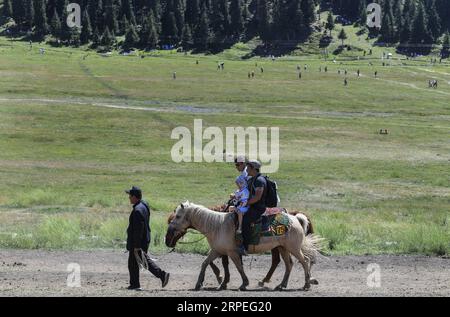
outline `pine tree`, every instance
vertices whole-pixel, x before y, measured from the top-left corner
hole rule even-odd
[[[163,12],[160,0],[153,0],[151,7],[151,10],[153,14],[155,23],[156,32],[159,34],[161,34],[162,28],[161,24],[162,16],[162,12]]]
[[[47,21],[46,5],[46,1],[44,0],[37,0],[36,2],[35,21],[36,31],[38,35],[43,36],[49,33],[49,27]]]
[[[208,16],[208,9],[205,3],[202,5],[201,16],[199,23],[199,25],[194,37],[194,43],[195,47],[200,49],[203,50],[208,50],[212,40],[212,36],[210,28],[210,24]]]
[[[131,25],[136,25],[136,19],[132,0],[122,0],[123,10],[123,11],[126,16],[128,20]],[[128,30],[127,31],[128,33]]]
[[[105,18],[103,2],[102,0],[98,0],[96,5],[95,16],[95,23],[96,27],[100,30],[104,30],[105,28]]]
[[[244,22],[244,27],[248,25],[251,20],[252,16],[249,10],[248,1],[246,0],[244,0],[242,10],[242,14]]]
[[[446,30],[450,32],[450,19],[447,17],[450,17],[450,1],[446,0],[437,0],[436,2],[437,10],[441,18],[441,24],[442,32]]]
[[[326,27],[326,29],[330,31],[330,37],[332,37],[332,31],[335,27],[335,24],[333,16],[331,12],[330,12],[327,18]]]
[[[342,41],[342,46],[344,46],[344,41],[348,38],[346,33],[344,29],[345,28],[342,28],[338,36],[338,39]]]
[[[358,22],[359,26],[364,27],[368,26],[367,25],[367,5],[366,0],[362,0],[360,3],[359,11],[360,13],[360,17]]]
[[[32,0],[24,0],[25,12],[25,19],[30,30],[31,29],[32,29],[34,25],[35,19],[35,12],[34,1]],[[38,2],[38,6],[40,6],[42,5],[39,0]]]
[[[404,24],[402,12],[402,0],[395,0],[393,8],[394,22],[395,33],[394,38],[395,36],[395,42],[398,42],[400,39],[400,34]]]
[[[415,6],[412,0],[406,0],[404,4],[402,18],[403,20],[403,24],[402,28],[400,32],[400,43],[401,43],[400,47],[409,42],[411,38],[412,26],[411,26],[414,18],[415,12]]]
[[[127,31],[129,29],[129,25],[130,25],[128,20],[126,16],[127,15],[123,15],[120,26],[120,32],[118,34],[124,35]]]
[[[158,42],[158,34],[156,28],[155,20],[152,9],[150,12],[149,16],[145,19],[143,24],[139,33],[140,42],[140,46],[151,49],[155,48]]]
[[[419,2],[418,4],[417,13],[414,20],[412,27],[411,37],[410,44],[419,46],[418,47],[417,51],[422,52],[427,51],[427,47],[429,50],[429,45],[432,44],[432,36],[430,31],[428,28],[428,20],[423,3]]]
[[[82,22],[82,29],[80,37],[81,44],[87,44],[90,40],[92,37],[92,28],[88,11],[86,8],[84,12],[83,11]]]
[[[72,31],[66,22],[68,17],[68,13],[66,9],[65,10],[69,4],[68,0],[65,0],[65,1],[62,6],[61,13],[62,11],[61,22],[61,40],[67,43],[70,43],[71,39]],[[100,0],[99,0],[100,2],[102,1]]]
[[[164,19],[163,20],[162,31],[163,39],[167,42],[165,43],[173,45],[178,43],[179,41],[179,35],[178,37],[179,32],[176,21],[175,14],[172,12],[167,12]]]
[[[94,48],[99,46],[101,42],[100,32],[99,31],[97,27],[96,27],[93,33],[92,38],[92,45]]]
[[[185,22],[188,24],[192,27],[194,27],[198,25],[200,18],[200,4],[199,0],[188,0],[186,1]]]
[[[230,9],[231,32],[230,33],[234,35],[239,35],[243,33],[244,27],[243,7],[244,7],[242,0],[231,0]]]
[[[174,15],[178,32],[178,38],[181,38],[183,29],[184,28],[185,20],[184,15],[183,0],[174,0]]]
[[[13,16],[13,9],[11,1],[13,0],[4,0],[3,7],[2,15],[5,17],[12,18]]]
[[[441,52],[441,56],[444,58],[448,58],[450,55],[450,36],[449,32],[447,32],[444,37],[443,43],[443,47]]]
[[[185,24],[182,35],[181,43],[183,47],[184,50],[188,50],[192,47],[193,43],[192,32],[189,24]]]
[[[110,30],[117,34],[120,33],[119,22],[118,24],[117,15],[117,9],[115,5],[113,0],[106,0],[104,5],[105,15],[105,22],[107,26],[108,26]]]
[[[229,31],[230,19],[229,10],[227,0],[214,0],[213,3],[211,18],[211,26],[216,38],[220,39],[226,36]]]
[[[12,8],[13,16],[12,16],[15,22],[20,25],[25,21],[25,18],[26,14],[24,2],[23,2],[20,0],[13,0],[12,3]]]
[[[291,27],[294,34],[294,38],[297,40],[301,39],[301,38],[309,33],[308,31],[309,27],[306,27],[307,23],[306,22],[306,18],[304,12],[302,8],[302,4],[303,2],[299,0],[297,0],[293,9],[294,15],[292,21]]]
[[[396,41],[395,40],[395,31],[394,20],[391,3],[388,1],[386,1],[383,10],[383,15],[380,33],[381,37],[381,40],[387,43],[391,44]]]
[[[433,40],[434,41],[435,41],[440,37],[441,33],[441,19],[437,11],[436,4],[435,0],[429,0],[428,3],[427,9],[428,21],[428,28],[431,33]]]
[[[58,13],[55,6],[53,16],[51,20],[51,32],[54,37],[59,38],[61,37],[61,33],[62,29],[61,21],[59,17]]]
[[[304,24],[309,30],[310,25],[316,21],[316,6],[314,0],[299,0],[297,1],[301,3],[301,10],[303,14],[304,18]]]
[[[156,48],[159,41],[158,33],[156,24],[155,19],[152,12],[150,13],[149,22],[149,32],[146,46],[150,49],[154,49]]]
[[[272,3],[272,7],[268,7],[268,3],[262,4],[264,3],[259,2],[256,10],[256,14],[254,14],[253,19],[257,23],[252,22],[256,24],[258,33],[261,36],[259,29],[261,17],[260,19],[261,12],[260,14],[261,9],[268,12],[263,14],[268,16],[268,23],[270,23],[270,30],[272,34],[275,34],[274,38],[281,41],[280,35],[283,29],[283,20],[284,20],[283,16],[282,7],[280,4],[281,0],[277,0]],[[267,7],[267,10],[262,8]],[[271,8],[271,13],[270,11]]]
[[[101,39],[101,45],[108,49],[110,49],[114,43],[115,39],[114,37],[107,26],[106,26]]]
[[[269,14],[269,10],[268,1],[266,0],[260,0],[258,3],[257,14],[258,32],[260,36],[261,39],[266,43],[270,41],[272,39],[271,34],[270,18]]]
[[[133,48],[137,46],[140,40],[139,36],[137,33],[135,28],[133,24],[131,24],[126,34],[124,43],[123,44],[123,48],[125,49],[129,49]]]

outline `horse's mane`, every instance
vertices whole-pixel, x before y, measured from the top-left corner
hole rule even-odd
[[[231,219],[230,216],[232,214],[220,213],[216,212],[209,209],[203,206],[190,203],[187,208],[190,212],[189,217],[197,219],[202,227],[207,232],[214,232],[219,230],[224,224],[227,219]]]
[[[173,212],[168,215],[167,224],[170,225],[170,223],[174,220],[175,216],[175,212]]]

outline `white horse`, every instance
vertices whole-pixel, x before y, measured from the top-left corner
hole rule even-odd
[[[202,287],[205,275],[206,268],[216,259],[221,256],[227,256],[231,258],[241,275],[243,283],[239,289],[245,291],[249,283],[237,250],[235,239],[236,228],[234,215],[232,213],[224,214],[215,212],[204,207],[187,202],[182,204],[176,209],[174,217],[168,228],[166,236],[166,245],[171,248],[175,247],[178,240],[185,235],[188,229],[192,228],[200,232],[205,235],[211,248],[209,255],[202,265],[201,270],[196,286],[196,291]],[[304,229],[300,223],[294,216],[288,215],[292,223],[291,227],[287,234],[279,237],[261,237],[259,245],[249,245],[249,253],[254,254],[264,253],[273,249],[278,248],[285,264],[286,270],[282,283],[275,290],[281,290],[287,288],[288,283],[293,264],[290,259],[291,254],[301,262],[305,273],[305,281],[304,290],[309,290],[311,287],[311,278],[310,271],[311,261],[314,261],[318,253],[322,239],[317,236],[311,235],[306,236]]]

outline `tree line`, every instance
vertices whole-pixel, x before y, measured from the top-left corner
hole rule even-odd
[[[372,2],[379,3],[382,9],[381,29],[375,29],[369,30],[373,36],[378,37],[379,43],[390,45],[397,45],[400,51],[411,52],[426,53],[430,51],[432,45],[442,43],[447,56],[450,43],[449,33],[450,29],[450,1],[446,0],[335,0],[321,2],[322,7],[330,7],[334,13],[342,15],[362,26],[366,25],[367,17],[367,5]]]
[[[323,27],[318,21],[320,10],[327,10],[365,28],[367,16],[367,0],[361,0],[69,0],[3,0],[2,17],[15,21],[9,29],[9,35],[24,34],[42,39],[49,36],[63,45],[88,45],[110,48],[119,44],[124,49],[138,48],[153,49],[159,47],[176,47],[181,46],[186,49],[209,50],[221,49],[234,43],[258,36],[265,45],[294,45],[307,39],[312,32]],[[450,0],[374,0],[382,6],[382,26],[380,30],[369,30],[370,34],[378,37],[380,42],[398,45],[401,50],[408,50],[426,47],[443,40],[444,47],[449,42],[448,33],[450,26]],[[81,10],[81,28],[69,28],[66,22],[69,13],[66,9],[69,3],[79,3]],[[325,24],[325,28],[334,28],[334,22],[332,17]],[[341,32],[339,39],[343,40],[346,36]]]
[[[186,48],[208,49],[225,46],[250,37],[259,36],[265,41],[298,41],[307,37],[315,20],[317,0],[150,0],[71,0],[70,2],[79,3],[82,9],[81,29],[69,28],[65,22],[68,15],[66,10],[69,0],[4,0],[2,12],[4,17],[14,20],[16,27],[11,29],[12,34],[27,32],[33,36],[42,38],[50,34],[62,43],[74,45],[86,44],[111,46],[120,35],[125,38],[122,44],[123,48],[137,47],[151,49],[159,45],[176,46],[181,45]]]

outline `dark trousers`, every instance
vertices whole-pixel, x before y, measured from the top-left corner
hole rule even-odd
[[[249,243],[251,236],[251,224],[257,222],[265,211],[260,211],[250,208],[248,212],[244,215],[242,225],[242,230],[243,240],[244,240],[243,244],[246,250],[248,250]]]
[[[138,263],[135,256],[134,249],[129,252],[128,266],[130,277],[130,286],[134,288],[140,288],[140,280],[139,276],[140,270]],[[148,248],[142,249],[145,251],[144,258],[147,261],[149,270],[154,276],[160,279],[163,277],[165,272],[160,269],[150,258],[147,254]],[[139,255],[142,257],[142,254]]]

